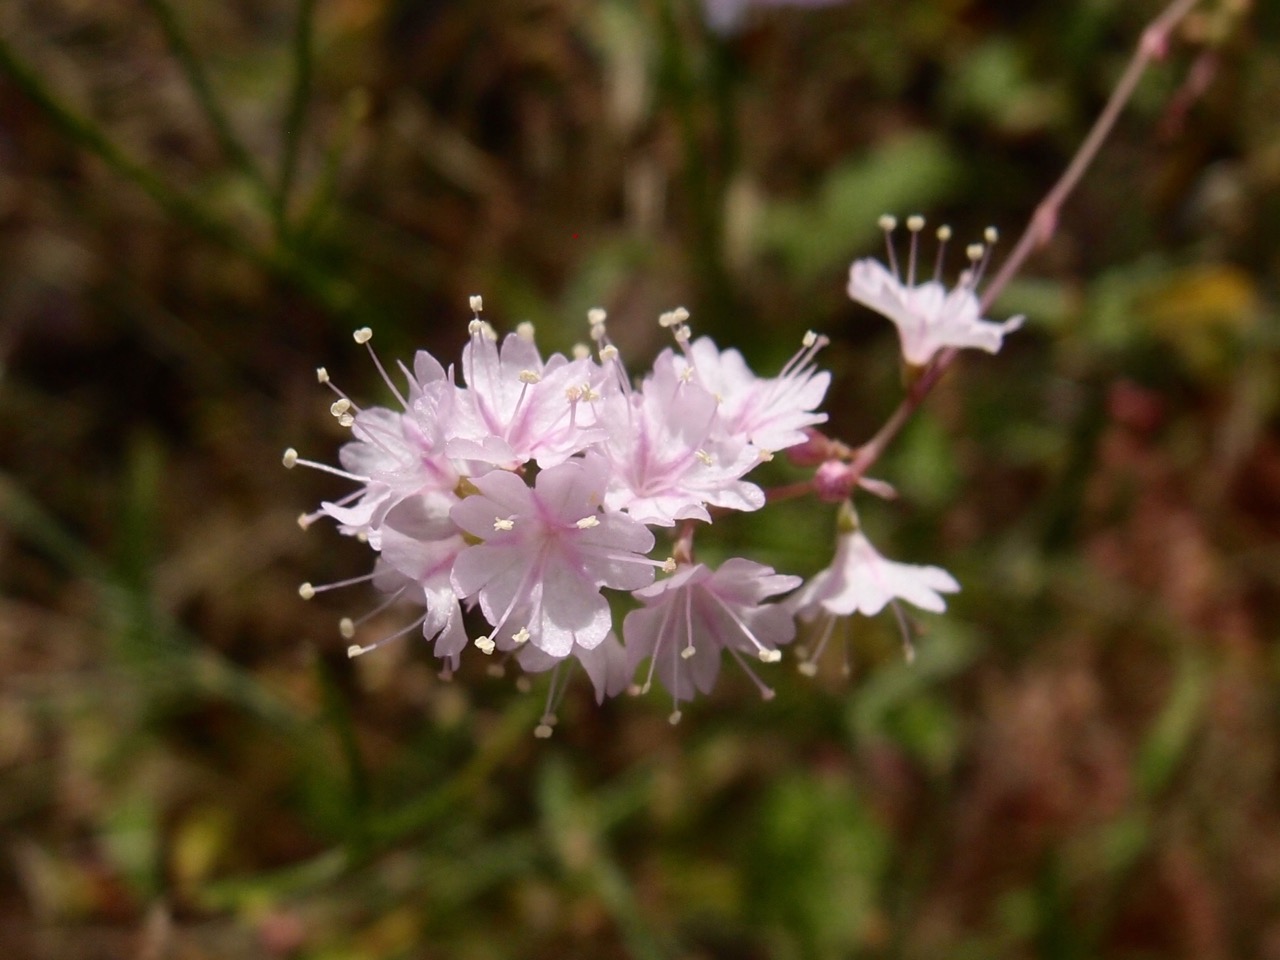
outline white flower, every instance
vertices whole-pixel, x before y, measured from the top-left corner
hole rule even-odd
[[[941,594],[959,591],[959,585],[949,573],[939,567],[898,563],[881,557],[859,528],[840,532],[834,559],[830,566],[816,574],[788,601],[788,605],[801,619],[811,620],[823,614],[843,616],[859,613],[869,616],[877,614],[891,601],[901,599],[930,612],[942,612],[946,605]]]
[[[986,243],[971,244],[965,252],[971,266],[962,273],[959,283],[949,291],[938,278],[942,260],[942,250],[938,256],[938,268],[933,279],[916,284],[916,265],[919,235],[925,220],[917,215],[908,219],[907,226],[911,234],[910,249],[905,281],[900,277],[893,251],[892,236],[897,220],[887,216],[880,221],[887,238],[891,270],[874,259],[862,259],[852,263],[847,294],[854,300],[884,315],[897,326],[904,358],[908,364],[920,367],[927,365],[940,350],[947,348],[977,348],[993,354],[1001,348],[1004,336],[1020,327],[1024,318],[1020,315],[1000,323],[982,319],[975,290],[997,236],[993,227],[985,232]],[[952,231],[944,226],[938,230],[937,236],[944,249]]]
[[[633,590],[651,583],[657,564],[643,556],[654,547],[654,536],[632,517],[616,512],[599,512],[607,477],[607,463],[597,455],[568,461],[540,472],[532,489],[516,474],[497,469],[472,481],[479,491],[454,506],[450,515],[460,529],[480,542],[461,551],[452,568],[452,585],[459,598],[475,597],[494,631],[476,644],[490,653],[500,641],[504,648],[520,644],[519,634],[556,659],[569,656],[576,645],[588,650],[604,640],[612,625],[609,605],[599,588]]]
[[[655,672],[677,704],[673,719],[678,719],[680,702],[690,700],[696,692],[709,693],[717,679],[722,652],[728,651],[744,668],[767,699],[773,694],[755,675],[742,655],[772,663],[781,658],[777,647],[793,640],[795,629],[791,613],[780,604],[763,603],[765,599],[793,589],[801,582],[798,577],[776,574],[772,568],[740,558],[732,558],[714,571],[701,564],[686,565],[668,578],[633,593],[646,605],[626,615],[623,628],[628,661],[632,671],[646,657],[650,658],[649,678],[642,689],[647,689]]]

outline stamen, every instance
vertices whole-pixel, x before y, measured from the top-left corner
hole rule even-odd
[[[495,648],[495,643],[489,636],[480,636],[474,641],[474,645],[486,655],[492,655]]]
[[[531,635],[527,627],[523,627],[514,634],[512,639],[517,645],[521,645],[529,640]]]
[[[600,522],[597,516],[593,515],[579,519],[576,523],[577,528],[584,530],[594,528],[599,526]]]
[[[472,311],[477,317],[483,310],[483,300],[481,295],[476,294],[469,297],[469,306]]]
[[[903,644],[904,656],[908,664],[914,664],[916,656],[915,646],[912,640],[910,626],[905,614],[902,609],[900,603],[895,599],[890,604],[892,608],[900,630]]]
[[[409,405],[387,373],[376,352],[371,345],[372,332],[371,328],[366,327],[354,332],[353,337],[357,343],[366,345],[371,358],[380,376],[393,395],[403,408],[408,409]]]
[[[938,241],[938,248],[935,261],[934,282],[941,282],[942,271],[944,263],[945,253],[946,247],[952,235],[952,231],[949,226],[945,225],[939,227],[935,234]]]
[[[329,375],[325,367],[321,366],[316,368],[317,383],[326,384],[330,382]]]
[[[365,575],[320,585],[314,585],[308,582],[301,584],[298,591],[300,596],[306,600],[312,599],[316,594],[368,582],[374,578],[374,572]]]
[[[532,322],[527,321],[523,321],[516,326],[515,332],[520,339],[528,343],[534,342],[535,336],[535,328]]]
[[[357,329],[353,333],[353,338],[356,343],[362,345],[368,343],[371,339],[372,335],[372,331],[370,327],[365,327]]]
[[[892,240],[892,235],[897,225],[896,217],[886,214],[879,217],[878,224],[885,236],[888,265],[896,278],[900,279],[900,273]]]
[[[514,522],[513,519],[495,518],[493,525],[494,530],[497,532],[503,532],[512,530],[514,526]]]
[[[349,658],[354,658],[377,649],[387,642],[400,638],[420,627],[425,621],[428,614],[424,613],[421,617],[399,630],[367,646],[351,645],[347,651]]]
[[[925,225],[925,218],[919,215],[912,215],[907,220],[907,228],[911,235],[910,240],[907,286],[914,286],[918,249],[919,235]]]
[[[518,374],[518,378],[521,383],[527,385],[534,385],[540,383],[542,378],[540,374],[533,370],[529,369],[524,369]]]
[[[393,606],[409,589],[407,585],[387,597],[380,603],[353,621],[350,617],[342,617],[339,622],[339,633],[345,639],[353,639],[358,628]]]
[[[767,701],[772,700],[776,695],[776,691],[764,683],[738,651],[732,647],[727,647],[729,652],[757,688],[762,698]]]
[[[291,469],[297,465],[338,476],[357,483],[366,484],[370,482],[370,478],[365,476],[357,475],[330,465],[304,459],[298,457],[295,449],[289,448],[281,459],[286,468]]]

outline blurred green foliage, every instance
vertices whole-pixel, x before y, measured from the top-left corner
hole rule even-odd
[[[902,497],[861,506],[869,534],[893,558],[946,565],[965,586],[944,617],[919,617],[916,662],[905,663],[892,616],[843,624],[812,681],[780,666],[769,703],[733,670],[673,728],[659,694],[595,706],[584,684],[571,689],[552,742],[530,736],[544,693],[468,670],[448,684],[413,641],[349,663],[336,618],[374,605],[355,591],[302,603],[295,586],[362,573],[368,551],[292,519],[336,490],[327,478],[279,471],[286,445],[329,460],[340,441],[311,373],[322,362],[353,396],[378,402],[382,388],[348,332],[370,323],[385,357],[455,356],[477,290],[500,327],[531,318],[548,350],[579,340],[587,307],[607,306],[613,336],[637,371],[664,345],[655,317],[675,304],[766,373],[785,360],[808,327],[832,336],[831,432],[855,444],[870,435],[902,395],[890,326],[846,301],[847,261],[879,252],[878,214],[923,212],[952,223],[961,243],[995,223],[1010,240],[1071,157],[1156,4],[878,0],[751,11],[738,33],[717,36],[680,0],[270,0],[266,2],[13,0],[0,6],[0,710],[0,953],[28,958],[416,958],[1273,957],[1280,948],[1280,655],[1280,407],[1276,276],[1280,274],[1280,24],[1274,4],[1205,0],[1149,76],[1052,237],[994,310],[1030,318],[1000,356],[965,358],[876,468]],[[830,509],[792,502],[725,524],[700,548],[709,559],[746,552],[787,572],[811,574],[830,556]],[[368,629],[397,629],[393,610]],[[771,483],[799,476],[778,462]]]

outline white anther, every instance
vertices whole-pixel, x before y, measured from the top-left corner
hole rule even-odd
[[[355,625],[353,620],[349,617],[342,617],[339,622],[339,632],[342,638],[350,640],[354,638],[355,632]]]
[[[775,456],[774,452],[768,450],[762,449],[757,453],[758,461],[762,463],[767,462],[771,462]]]
[[[353,644],[347,647],[347,654],[349,658],[353,659],[367,652],[367,648],[361,646],[357,644]]]
[[[681,371],[679,375],[679,380],[683,383],[689,383],[695,378],[695,370],[690,366],[686,366]],[[717,394],[717,403],[719,403],[721,399]]]
[[[812,347],[818,341],[818,334],[811,330],[807,330],[802,339],[802,345],[806,348]]]
[[[668,720],[672,726],[678,725],[682,717],[681,711],[675,710],[669,715]]]
[[[780,661],[782,655],[780,650],[774,649],[761,649],[758,655],[761,662],[768,663],[775,663]]]
[[[515,332],[520,339],[531,344],[535,337],[535,329],[533,324],[528,321],[523,321],[517,325]]]
[[[593,389],[589,382],[584,382],[581,387],[581,399],[588,403],[594,402],[600,399],[601,395]]]
[[[619,352],[617,348],[611,344],[609,344],[600,349],[599,356],[601,362],[608,362],[614,360],[619,356]]]
[[[298,454],[295,448],[289,448],[284,451],[282,458],[282,465],[287,469],[292,469],[296,465],[298,458]]]
[[[936,232],[936,237],[939,242],[946,243],[952,238],[952,230],[948,225],[943,225],[938,228]]]
[[[527,627],[523,627],[513,635],[513,641],[518,645],[523,644],[529,640],[531,635]]]
[[[691,336],[690,328],[686,325],[681,324],[673,331],[673,335],[676,341],[683,344],[689,340]]]
[[[476,294],[469,297],[469,305],[473,313],[479,314],[483,309],[483,300],[481,295]]]
[[[682,306],[676,308],[671,312],[676,322],[683,323],[690,318],[690,313],[688,309]]]
[[[468,333],[471,335],[476,335],[482,333],[484,322],[477,318],[476,318],[468,322]]]
[[[358,344],[365,344],[371,340],[373,333],[370,327],[365,327],[357,329],[353,333],[353,339]]]
[[[495,518],[493,525],[494,530],[498,532],[509,531],[513,529],[514,525],[513,519]]]
[[[325,367],[321,366],[321,367],[316,368],[316,372],[317,382],[321,384],[325,384],[330,382],[329,375]]]
[[[984,230],[984,239],[988,245],[993,245],[998,241],[999,235],[997,228],[990,226]]]
[[[549,725],[545,723],[539,723],[534,729],[534,737],[541,739],[547,739],[551,737],[554,729]]]
[[[602,325],[590,327],[589,336],[591,340],[598,343],[604,339],[607,335],[606,328]]]
[[[695,453],[696,458],[702,463],[707,466],[711,466],[714,462],[712,456],[704,450],[698,449]]]
[[[814,677],[817,673],[817,664],[811,661],[804,661],[799,663],[797,668],[799,673],[807,677]]]
[[[974,243],[966,247],[966,255],[968,259],[975,262],[981,259],[984,253],[984,248],[982,244]]]
[[[519,371],[518,378],[523,384],[531,385],[539,383],[542,379],[540,374],[533,370],[528,369]]]
[[[603,324],[607,318],[607,313],[603,308],[595,307],[588,310],[587,317],[589,324],[594,327]]]
[[[896,229],[897,221],[895,217],[891,215],[885,214],[880,217],[877,222],[880,229],[886,232],[890,232]]]
[[[571,351],[575,359],[581,360],[589,358],[591,353],[590,349],[586,344],[578,343],[573,346]]]
[[[339,425],[345,428],[351,427],[355,422],[355,417],[350,414],[344,414],[338,417],[338,421]]]
[[[922,230],[925,225],[925,217],[918,215],[913,215],[907,218],[906,223],[908,230],[914,233]]]
[[[308,529],[312,522],[311,517],[307,514],[304,513],[299,515],[296,522],[300,528],[304,531]]]
[[[691,658],[695,655],[696,651],[695,647],[692,645],[688,645],[680,651],[681,658],[687,660]]]
[[[495,643],[490,637],[484,636],[480,636],[474,641],[474,645],[483,653],[490,656],[494,651],[495,647]]]
[[[581,399],[582,391],[580,387],[571,385],[565,389],[565,396],[567,401],[572,404],[577,402]]]
[[[309,582],[303,582],[298,588],[298,593],[301,598],[305,600],[312,600],[316,594],[314,586]]]
[[[668,328],[678,323],[674,311],[667,311],[659,315],[659,325],[664,328]]]
[[[346,398],[340,398],[332,403],[330,407],[330,413],[335,417],[339,417],[349,411],[352,405],[350,400]]]
[[[576,526],[580,529],[587,530],[599,526],[600,521],[597,516],[592,515],[581,518],[576,522]]]
[[[674,573],[677,568],[677,563],[674,557],[667,557],[661,566],[664,573]]]

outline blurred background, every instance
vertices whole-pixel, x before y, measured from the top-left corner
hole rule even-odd
[[[855,444],[870,435],[902,396],[893,328],[844,296],[849,261],[883,251],[876,216],[923,212],[967,243],[995,224],[1007,250],[1099,111],[1158,3],[1109,1],[861,0],[786,4],[615,0],[4,0],[0,12],[0,949],[5,958],[642,958],[1280,958],[1280,304],[1280,6],[1205,0],[1149,76],[1044,248],[992,311],[1030,317],[999,357],[965,356],[877,468],[903,496],[862,504],[864,526],[887,556],[948,567],[964,585],[944,616],[921,615],[917,662],[905,664],[892,616],[854,622],[813,680],[787,659],[767,675],[780,694],[767,704],[734,669],[673,728],[662,694],[596,705],[579,675],[550,742],[532,738],[546,677],[526,694],[472,662],[449,684],[414,638],[350,662],[336,621],[375,606],[365,587],[299,600],[296,586],[363,574],[371,555],[323,523],[303,534],[294,518],[346,490],[341,480],[279,467],[285,446],[331,463],[342,440],[315,366],[365,403],[390,400],[350,330],[368,324],[385,361],[427,348],[449,363],[464,342],[468,294],[480,292],[498,329],[533,320],[544,351],[570,349],[597,304],[635,372],[665,344],[657,314],[684,303],[696,330],[742,350],[760,373],[775,372],[810,327],[829,334],[831,432]],[[809,575],[830,558],[832,508],[792,502],[701,536],[707,557],[738,554]],[[391,633],[405,618],[388,611],[368,631]]]

